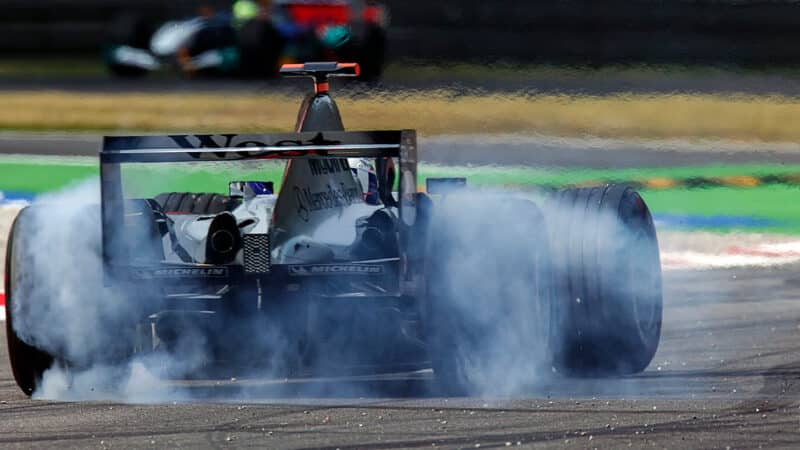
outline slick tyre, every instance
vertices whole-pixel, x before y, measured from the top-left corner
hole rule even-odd
[[[240,204],[240,200],[236,198],[219,194],[208,193],[171,192],[159,194],[155,199],[159,204],[165,213],[204,214],[216,214],[227,211],[231,211]]]
[[[636,191],[623,185],[609,185],[604,187],[568,189],[556,193],[550,204],[550,228],[555,287],[554,366],[559,372],[573,376],[617,376],[642,372],[653,358],[659,342],[662,319],[662,287],[658,245],[652,217],[645,203]]]
[[[6,326],[6,330],[9,358],[14,378],[17,384],[26,395],[31,395],[40,384],[44,373],[54,362],[54,357],[46,352],[36,347],[36,342],[29,338],[25,338],[17,331],[18,323],[22,324],[21,317],[29,307],[29,303],[43,300],[26,294],[30,291],[30,286],[36,283],[35,274],[28,271],[24,257],[26,244],[35,237],[27,219],[31,211],[30,207],[22,210],[13,222],[7,243],[5,259]]]
[[[358,59],[361,69],[361,74],[360,79],[364,81],[377,81],[382,75],[385,62],[386,44],[386,34],[384,30],[378,27],[373,26],[367,31],[364,42],[361,47]]]
[[[427,299],[426,330],[431,360],[439,390],[446,395],[512,394],[534,378],[541,369],[549,370],[549,342],[552,307],[551,280],[547,234],[543,218],[538,208],[528,201],[515,199],[475,200],[466,196],[462,199],[451,198],[437,205],[430,229],[426,261]]]
[[[278,63],[285,44],[283,37],[270,23],[259,20],[253,20],[245,24],[238,34],[239,45],[241,56],[241,75],[245,77],[268,77],[275,76],[278,71]]]
[[[150,38],[154,30],[153,26],[146,18],[133,14],[123,14],[113,18],[113,25],[109,28],[111,30],[106,39],[110,48],[122,45],[140,49],[148,49],[150,44]],[[107,68],[112,75],[121,78],[140,78],[146,76],[148,71],[141,68],[114,63],[110,59],[107,63]]]
[[[163,213],[159,204],[153,200],[135,199],[126,200],[125,210],[127,217],[125,224],[124,239],[123,243],[126,247],[128,257],[139,262],[157,264],[165,258],[162,240],[163,236],[158,224],[163,218]]]

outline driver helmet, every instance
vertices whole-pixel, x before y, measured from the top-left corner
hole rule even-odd
[[[348,161],[352,172],[356,180],[361,186],[363,194],[362,200],[366,203],[372,205],[376,205],[380,203],[378,191],[378,181],[375,168],[372,162],[369,158],[349,158]]]
[[[259,16],[260,8],[259,3],[254,0],[236,0],[233,4],[232,13],[233,17],[236,22],[241,23],[254,19]]]

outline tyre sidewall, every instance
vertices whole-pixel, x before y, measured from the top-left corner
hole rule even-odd
[[[15,294],[18,290],[16,289],[15,280],[20,263],[17,258],[20,247],[24,246],[24,229],[27,215],[30,214],[30,206],[20,211],[12,224],[7,244],[5,260],[6,324],[6,331],[10,364],[15,381],[25,394],[30,395],[35,391],[41,381],[43,374],[54,362],[54,358],[49,354],[27,343],[20,337],[15,328],[17,321],[17,314],[22,311],[23,306]]]

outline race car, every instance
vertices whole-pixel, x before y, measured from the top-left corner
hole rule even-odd
[[[106,137],[100,155],[102,203],[80,214],[102,224],[102,241],[98,251],[105,289],[85,287],[86,278],[75,281],[85,295],[101,297],[87,310],[110,304],[125,314],[97,314],[111,325],[93,324],[88,336],[110,329],[96,350],[86,353],[89,338],[73,344],[53,337],[75,333],[69,317],[54,313],[54,293],[43,287],[54,270],[48,267],[58,253],[42,226],[53,222],[49,205],[37,203],[21,211],[10,232],[6,257],[7,331],[10,361],[17,384],[28,395],[36,390],[49,366],[79,369],[94,365],[105,367],[149,355],[166,355],[183,363],[165,368],[163,377],[192,378],[246,373],[288,377],[431,371],[440,392],[449,395],[481,395],[495,388],[551,376],[611,376],[637,373],[647,368],[659,344],[662,312],[661,273],[655,228],[646,204],[632,188],[614,185],[536,193],[472,190],[464,178],[428,179],[423,190],[417,183],[417,138],[414,130],[345,132],[337,106],[329,92],[328,78],[358,75],[358,65],[322,62],[283,66],[283,75],[313,78],[316,90],[303,100],[294,133]],[[158,192],[162,182],[184,167],[195,181],[205,166],[215,174],[227,174],[229,168],[256,174],[282,174],[282,179],[239,180],[215,176],[212,190]],[[68,266],[91,267],[82,257],[93,249],[68,252]],[[59,286],[69,285],[60,273]],[[285,159],[283,170],[272,170]]]
[[[249,0],[236,0],[229,11],[216,11],[207,7],[202,9],[200,15],[187,19],[170,21],[155,28],[143,18],[131,15],[121,15],[114,24],[105,53],[106,64],[112,74],[125,77],[143,76],[150,72],[171,69],[187,74],[211,74],[244,77],[262,77],[276,74],[280,64],[309,60],[320,61],[346,59],[358,61],[362,69],[362,78],[373,80],[381,76],[385,58],[386,36],[389,15],[386,7],[372,0],[279,0],[272,2]]]

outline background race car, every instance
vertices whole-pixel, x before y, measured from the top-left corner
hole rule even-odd
[[[298,61],[320,61],[353,60],[361,64],[362,78],[374,79],[380,76],[384,65],[388,11],[386,7],[372,0],[281,0],[275,1],[235,0],[230,10],[216,11],[211,8],[203,8],[200,15],[155,26],[141,17],[129,15],[118,18],[106,50],[106,62],[111,73],[120,76],[142,76],[150,72],[166,69],[176,69],[185,73],[199,73],[259,77],[275,74],[280,64]]]

